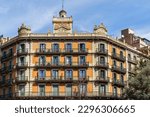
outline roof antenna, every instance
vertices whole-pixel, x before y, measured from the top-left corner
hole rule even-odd
[[[62,0],[62,10],[64,10],[64,0]]]

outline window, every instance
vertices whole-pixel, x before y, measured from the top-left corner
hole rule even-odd
[[[72,57],[70,56],[66,56],[66,65],[72,65]]]
[[[123,85],[124,83],[124,76],[122,75],[120,75],[120,80]]]
[[[70,78],[68,79],[72,78],[73,74],[72,70],[66,70],[66,74],[65,72],[66,78]]]
[[[72,52],[72,44],[71,43],[67,43],[66,46],[66,51],[68,52]]]
[[[45,77],[45,73],[46,75],[45,70],[41,70],[40,68],[39,73],[39,77],[40,79],[44,79]]]
[[[86,57],[84,56],[80,56],[80,57],[79,61],[80,59],[79,63],[80,65],[84,65],[86,62]]]
[[[100,64],[104,65],[105,63],[105,57],[100,57]]]
[[[12,83],[12,74],[10,72],[9,77],[8,83],[10,83],[8,84]]]
[[[123,63],[120,63],[120,67],[122,71],[123,69]]]
[[[131,70],[131,63],[128,63],[128,68],[130,72]]]
[[[100,77],[104,79],[105,79],[105,70],[100,70]]]
[[[116,95],[117,97],[117,87],[114,87],[113,92],[115,97]]]
[[[113,52],[112,52],[115,56],[116,54],[116,50],[117,49],[113,48]]]
[[[106,93],[106,86],[105,85],[101,85],[99,86],[100,90],[99,88],[100,94],[101,95],[105,95]]]
[[[25,65],[25,57],[20,57],[20,64],[21,66]]]
[[[132,55],[128,54],[128,59],[131,60],[131,56]]]
[[[79,46],[79,51],[81,52],[85,52],[85,48],[86,48],[84,43],[80,43]]]
[[[10,97],[12,93],[11,87],[9,87],[8,90],[8,96]]]
[[[3,88],[3,97],[5,97],[5,88]]]
[[[25,52],[25,44],[20,44],[20,52]]]
[[[45,85],[39,85],[39,96],[45,96]]]
[[[136,56],[133,57],[134,61],[136,61]]]
[[[120,51],[120,58],[123,58],[123,51]]]
[[[58,65],[59,63],[59,56],[53,56],[53,65]]]
[[[105,50],[105,44],[100,44],[99,46],[99,50],[102,52],[106,51]]]
[[[24,70],[20,70],[19,73],[20,77],[19,75],[19,80],[25,80],[25,71]]]
[[[5,52],[4,50],[3,55],[2,57],[5,58],[6,56],[6,50]]]
[[[39,59],[39,64],[41,65],[45,65],[46,61],[45,56],[40,56]]]
[[[114,82],[117,82],[117,77],[116,73],[113,73],[113,78]]]
[[[19,85],[19,96],[25,96],[25,85]]]
[[[55,43],[54,42],[52,51],[55,52],[59,52],[59,44]]]
[[[116,67],[116,60],[113,61],[113,66]]]
[[[56,84],[54,84],[53,87],[53,96],[58,96],[59,94],[59,88],[57,87],[60,87]]]
[[[58,70],[52,70],[52,78],[54,79],[58,79],[59,75],[59,74]]]
[[[10,71],[12,68],[12,61],[10,59],[9,63],[9,67],[8,65]]]
[[[72,85],[71,84],[67,84],[66,87],[66,96],[71,96],[72,94]]]
[[[80,79],[85,78],[86,78],[86,70],[79,70],[79,77]]]
[[[86,89],[87,91],[86,84],[79,84],[79,92],[80,96],[85,96],[86,94]]]
[[[2,83],[4,84],[6,79],[4,74],[3,76],[2,74]]]
[[[41,45],[40,43],[40,52],[45,52],[46,48],[46,44],[42,43]]]
[[[13,49],[11,47],[9,50],[9,54],[12,55],[13,53]]]

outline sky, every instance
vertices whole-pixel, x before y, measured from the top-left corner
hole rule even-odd
[[[134,31],[136,35],[146,38],[150,40],[150,0],[64,0],[64,8],[67,12],[67,15],[73,17],[73,28],[75,31],[86,32],[93,32],[94,25],[99,25],[100,23],[104,23],[108,30],[108,34],[114,37],[120,37],[121,33],[121,30],[126,28],[130,28]],[[5,38],[6,37],[13,37],[17,35],[18,27],[20,27],[22,23],[24,23],[28,26],[30,26],[33,33],[47,33],[49,29],[52,31],[52,20],[53,16],[58,16],[59,11],[62,9],[62,0],[0,0],[0,35],[3,34]]]

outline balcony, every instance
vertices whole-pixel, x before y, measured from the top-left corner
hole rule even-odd
[[[42,54],[47,55],[45,54],[52,55],[58,55],[62,52],[61,51],[60,49],[36,49],[36,52],[35,53],[39,55],[44,55]]]
[[[107,77],[103,77],[105,78],[98,76],[97,76],[95,80],[95,83],[99,83],[97,84],[102,83],[108,83],[109,82],[109,78]]]
[[[120,61],[125,62],[126,61],[126,57],[122,55],[114,53],[112,53],[112,58]]]
[[[26,76],[18,76],[15,81],[17,85],[18,84],[23,83],[27,83],[28,79],[28,77]]]
[[[59,76],[55,77],[51,76],[47,76],[43,77],[35,77],[35,81],[38,83],[83,83],[81,82],[85,83],[90,79],[87,77],[83,77],[85,78],[81,77],[83,78],[79,77],[69,77]]]
[[[97,91],[89,92],[83,92],[83,93],[71,91],[72,92],[64,92],[66,91],[62,92],[55,92],[51,91],[53,92],[21,92],[23,93],[17,92],[13,94],[15,100],[16,99],[80,99],[78,100],[83,99],[95,99],[93,100],[98,99],[123,99],[122,94],[109,92],[101,92]]]
[[[20,62],[16,64],[16,68],[19,69],[26,69],[28,67],[28,63],[26,62]]]
[[[126,85],[124,81],[118,80],[113,80],[112,83],[113,86],[124,87]]]
[[[104,49],[98,49],[97,47],[96,52],[96,54],[103,55],[108,55],[108,50]]]
[[[128,62],[136,65],[138,64],[138,61],[131,58],[128,58]]]
[[[28,54],[28,49],[21,49],[17,50],[17,56],[26,55]]]
[[[95,67],[97,68],[101,68],[108,69],[109,66],[108,63],[106,63],[96,62]]]
[[[89,64],[88,62],[82,63],[78,62],[80,63],[75,62],[71,63],[58,63],[60,62],[56,63],[52,62],[53,63],[47,62],[39,63],[38,61],[36,64],[35,62],[35,67],[38,68],[52,68],[50,69],[55,68],[61,68],[59,67],[63,68],[61,67],[66,68],[86,68],[90,65]]]
[[[88,49],[80,49],[74,48],[72,49],[64,49],[62,52],[62,54],[67,55],[83,55],[88,54]]]
[[[2,56],[1,59],[2,62],[6,61],[12,58],[13,56],[13,52],[9,52],[9,53]]]
[[[124,68],[119,67],[121,66],[112,66],[112,71],[124,74],[126,73],[126,69]]]

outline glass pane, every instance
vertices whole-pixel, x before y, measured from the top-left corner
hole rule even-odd
[[[45,96],[45,86],[44,85],[40,85],[39,88],[39,92],[40,96]]]
[[[58,85],[53,85],[53,96],[58,96],[59,90],[58,89]]]
[[[71,96],[72,90],[72,89],[71,85],[67,85],[66,88],[66,96]]]

